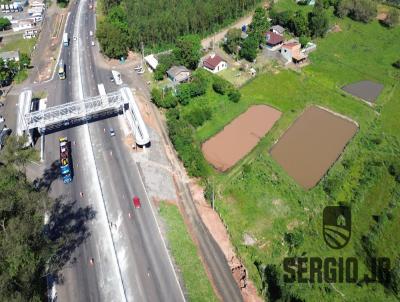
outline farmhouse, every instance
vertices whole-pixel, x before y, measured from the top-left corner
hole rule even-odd
[[[282,35],[278,34],[277,34],[274,32],[270,31],[265,34],[266,38],[266,42],[267,48],[272,49],[278,49],[283,43],[284,39]]]
[[[282,36],[284,34],[285,30],[286,29],[279,25],[275,25],[270,28],[270,32],[273,32],[274,33]]]
[[[144,58],[144,59],[147,64],[153,71],[157,68],[158,64],[158,61],[153,54],[151,54],[145,57]]]
[[[294,63],[300,63],[306,60],[307,56],[303,53],[301,51],[301,46],[299,42],[295,41],[292,42],[288,43],[287,43],[283,45],[281,49],[281,53],[284,59],[289,63],[293,62]]]
[[[0,58],[4,60],[5,61],[13,60],[17,62],[18,62],[20,58],[19,55],[19,51],[10,51],[6,52],[1,52],[0,54]]]
[[[217,73],[227,68],[227,62],[224,60],[219,56],[215,54],[211,54],[210,56],[206,58],[203,62],[203,68],[213,73]]]
[[[172,66],[167,72],[168,78],[175,84],[177,84],[188,81],[190,78],[190,72],[186,67],[182,66]]]

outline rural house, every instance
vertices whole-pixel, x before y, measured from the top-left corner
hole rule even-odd
[[[297,64],[303,62],[308,57],[303,53],[301,51],[301,46],[299,42],[295,41],[289,43],[287,43],[283,45],[281,49],[281,53],[283,57],[287,62],[287,63],[291,63],[292,62]]]
[[[203,65],[204,69],[205,69],[213,73],[217,73],[227,68],[227,62],[220,57],[219,55],[215,54],[211,54],[210,56],[205,59],[204,58]]]
[[[273,32],[274,33],[282,36],[284,34],[285,30],[286,29],[279,25],[275,25],[270,28],[270,32]]]
[[[284,39],[282,35],[277,34],[274,32],[273,32],[270,31],[265,34],[266,38],[266,44],[268,49],[274,50],[278,49],[283,43]]]
[[[186,67],[182,66],[172,66],[167,72],[168,78],[175,84],[177,84],[188,81],[190,78],[190,72]]]
[[[19,51],[10,51],[6,52],[1,52],[0,54],[0,58],[4,60],[5,61],[13,60],[17,62],[19,62],[20,57],[19,56]]]

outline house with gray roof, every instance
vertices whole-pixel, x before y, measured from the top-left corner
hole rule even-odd
[[[274,33],[282,36],[284,34],[285,30],[286,29],[279,25],[275,25],[271,27],[270,30],[270,31]]]
[[[168,78],[175,84],[176,84],[188,81],[190,78],[190,72],[186,67],[182,66],[172,66],[167,72]]]

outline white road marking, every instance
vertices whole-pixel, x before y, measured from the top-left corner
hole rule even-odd
[[[136,168],[139,178],[144,190],[146,197],[149,202],[153,218],[155,220],[158,232],[159,232],[164,248],[168,256],[169,263],[173,272],[175,278],[179,288],[182,298],[183,301],[186,301],[185,297],[182,290],[181,285],[178,278],[173,265],[170,254],[169,253],[166,244],[162,235],[160,227],[156,218],[152,204],[152,203],[149,197],[145,186],[138,168],[136,163],[135,161],[134,165]]]

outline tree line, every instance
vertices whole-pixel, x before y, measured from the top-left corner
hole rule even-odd
[[[167,46],[175,43],[176,39],[181,36],[191,34],[195,34],[204,35],[215,31],[241,16],[247,11],[253,8],[261,0],[222,0],[218,1],[210,0],[176,0],[172,1],[156,0],[141,1],[135,0],[131,0],[122,2],[117,0],[104,0],[103,12],[107,17],[98,23],[97,36],[102,47],[103,52],[109,57],[118,58],[126,55],[129,49],[140,49],[142,41],[148,48]]]
[[[225,96],[230,102],[237,103],[241,97],[240,91],[227,81],[202,69],[197,69],[192,75],[191,82],[180,84],[175,90],[167,89],[161,90],[157,88],[153,88],[151,92],[151,99],[156,106],[167,110],[166,114],[169,137],[188,172],[191,176],[200,177],[206,177],[209,172],[209,168],[202,154],[199,143],[195,137],[196,128],[202,126],[206,121],[211,119],[213,113],[210,104],[205,100],[213,94],[217,94],[221,96]]]
[[[27,138],[11,136],[6,139],[4,148],[0,151],[0,301],[47,301],[47,282],[49,276],[53,276],[56,281],[59,270],[69,261],[75,248],[87,238],[88,234],[85,222],[94,217],[93,209],[74,206],[74,201],[53,200],[48,197],[48,191],[52,182],[59,177],[59,165],[53,164],[50,168],[45,170],[44,175],[35,182],[29,181],[25,174],[25,168],[30,161],[38,159],[36,152],[32,148],[27,149],[23,147]],[[45,213],[48,213],[49,221],[45,226],[44,221]]]

